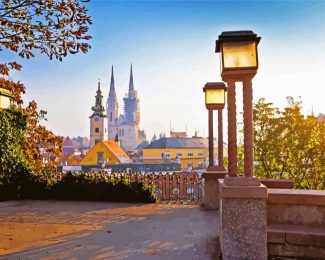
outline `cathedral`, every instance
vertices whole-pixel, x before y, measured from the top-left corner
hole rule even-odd
[[[137,91],[134,88],[132,64],[131,63],[129,86],[128,94],[123,99],[124,105],[123,114],[119,114],[119,107],[117,97],[115,90],[114,70],[112,65],[110,87],[109,94],[107,98],[106,107],[106,114],[102,102],[102,97],[99,83],[96,98],[96,105],[91,108],[94,112],[90,119],[90,148],[92,148],[98,140],[117,140],[120,142],[120,146],[126,151],[135,151],[138,145],[147,139],[146,138],[145,131],[139,129],[140,115],[140,102]]]

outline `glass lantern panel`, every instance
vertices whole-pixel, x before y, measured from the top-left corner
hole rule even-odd
[[[231,42],[222,44],[223,62],[224,69],[249,68],[257,68],[256,46],[256,42]]]
[[[206,92],[206,96],[205,94],[206,100],[206,104],[224,104],[225,102],[225,98],[224,89],[207,89]]]
[[[0,107],[1,109],[5,109],[9,107],[10,105],[10,99],[9,97],[0,95]]]

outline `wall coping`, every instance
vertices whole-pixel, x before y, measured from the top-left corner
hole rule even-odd
[[[222,172],[210,171],[205,171],[207,172],[203,172],[202,175],[203,178],[210,180],[212,179],[213,180],[223,179],[225,176],[227,172],[226,171]]]
[[[219,185],[219,195],[220,199],[230,198],[239,199],[266,199],[267,197],[267,189],[262,183],[258,186],[234,186],[225,184],[223,179],[218,179]]]
[[[317,190],[287,189],[268,189],[268,193],[267,204],[277,204],[300,205],[304,205],[321,206],[325,206],[325,190]]]
[[[259,178],[260,182],[268,188],[277,188],[286,189],[290,189],[294,188],[294,182],[293,180],[281,179],[277,179],[263,178]]]

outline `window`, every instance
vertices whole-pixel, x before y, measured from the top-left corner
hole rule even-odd
[[[191,153],[190,151],[187,155],[190,157],[194,156],[193,155],[192,151]]]
[[[162,154],[162,158],[170,158],[170,152],[163,152]]]
[[[95,133],[99,133],[99,128],[95,128]]]
[[[204,156],[203,155],[203,152],[199,152],[198,155],[200,157]]]
[[[103,164],[104,160],[103,162],[103,153],[102,152],[98,152],[97,155],[97,164]]]
[[[177,152],[176,155],[176,157],[181,157],[182,155],[182,153],[181,152]]]

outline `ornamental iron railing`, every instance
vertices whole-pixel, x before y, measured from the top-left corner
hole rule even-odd
[[[126,179],[129,181],[138,181],[142,182],[146,185],[154,187],[156,195],[162,203],[185,203],[194,204],[202,202],[203,192],[203,185],[202,178],[196,173],[168,172],[136,172],[134,173],[120,172],[118,173],[113,173],[109,174],[109,178],[116,181],[122,179]]]

